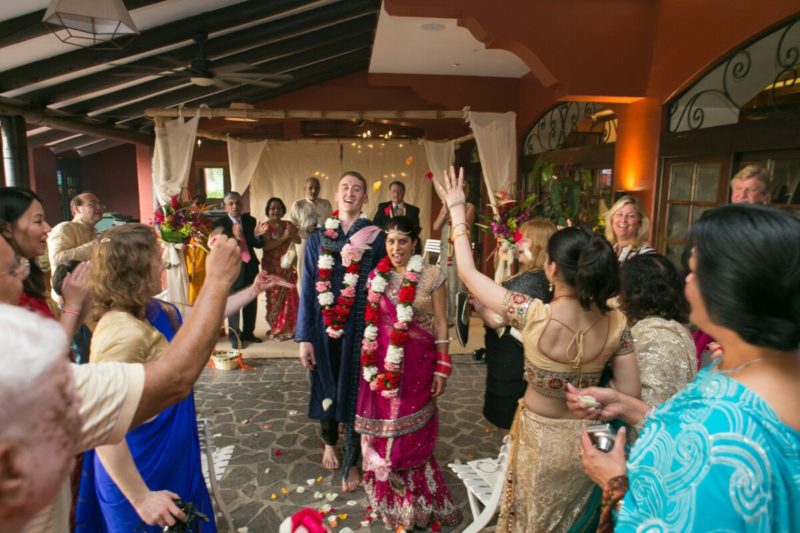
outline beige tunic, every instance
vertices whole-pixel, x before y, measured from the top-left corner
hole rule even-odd
[[[84,261],[89,259],[96,242],[96,233],[94,227],[79,221],[67,221],[58,224],[52,229],[47,238],[50,266],[52,272],[57,266],[72,260]]]

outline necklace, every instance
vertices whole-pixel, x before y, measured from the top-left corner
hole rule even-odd
[[[573,294],[565,294],[553,297],[550,301],[550,303],[561,298],[571,298],[573,299],[577,298],[577,294],[571,293]]]
[[[343,328],[355,300],[357,286],[359,277],[361,257],[353,259],[345,269],[342,288],[337,299],[334,298],[331,281],[333,269],[335,263],[334,251],[323,244],[318,261],[318,280],[315,286],[327,335],[335,339],[342,337],[344,332]],[[337,231],[341,225],[337,209],[325,223],[324,236],[332,240],[337,239],[339,235]]]
[[[781,353],[779,350],[775,350],[761,357],[747,361],[733,368],[727,369],[717,368],[718,371],[727,375],[730,375],[738,373],[757,363],[762,362],[768,359]],[[721,363],[725,362],[723,357],[720,362]]]
[[[378,332],[381,317],[380,308],[380,299],[387,287],[392,270],[390,259],[386,256],[380,261],[374,272],[374,276],[368,283],[368,303],[365,312],[366,327],[363,335],[361,359],[363,379],[369,384],[370,390],[378,392],[385,398],[397,398],[405,346],[409,336],[408,327],[413,318],[413,304],[423,268],[422,256],[415,255],[409,260],[398,295],[398,303],[396,307],[397,321],[393,325],[389,335],[389,341],[384,359],[384,371],[380,373],[377,366]]]

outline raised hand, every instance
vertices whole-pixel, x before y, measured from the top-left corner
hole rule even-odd
[[[268,221],[264,221],[257,224],[257,225],[254,229],[254,236],[256,237],[260,237],[268,231],[269,227],[269,223]],[[239,238],[238,236],[237,239]]]
[[[458,174],[456,174],[454,167],[451,166],[449,170],[444,173],[445,202],[449,209],[460,203],[462,205],[466,203],[466,197],[464,191],[464,172],[463,167],[460,168]]]
[[[63,281],[61,290],[64,303],[64,309],[84,312],[85,305],[89,302],[89,290],[88,283],[90,272],[90,268],[88,260],[77,265],[75,269],[66,275]]]
[[[209,240],[209,244],[210,252],[206,259],[206,264],[207,280],[217,279],[226,283],[231,286],[238,276],[241,265],[241,252],[238,244],[235,239],[230,239],[223,234],[218,234],[213,236]]]
[[[259,272],[251,287],[254,293],[257,294],[276,287],[291,288],[295,285],[286,280],[275,275],[267,273],[266,271]]]

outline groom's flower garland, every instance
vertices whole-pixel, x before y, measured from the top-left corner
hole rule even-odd
[[[417,286],[420,280],[423,264],[421,255],[413,255],[409,261],[398,295],[399,302],[396,307],[397,321],[393,326],[384,362],[384,373],[379,373],[376,363],[378,344],[377,339],[380,316],[379,304],[381,296],[387,288],[392,265],[388,256],[381,260],[376,268],[376,274],[369,283],[368,302],[365,314],[366,327],[364,333],[361,358],[363,378],[368,382],[371,390],[380,392],[382,396],[388,398],[397,397],[404,354],[404,348],[408,340],[408,326],[413,318],[412,304],[416,296]]]
[[[335,298],[331,289],[332,270],[335,263],[333,250],[322,246],[321,253],[318,260],[318,280],[315,287],[318,293],[318,300],[322,309],[323,321],[326,326],[326,332],[330,338],[340,338],[343,334],[343,327],[348,317],[355,300],[355,292],[359,277],[361,259],[353,259],[349,266],[345,267],[345,273],[343,281],[343,286],[335,306],[334,302]],[[339,211],[337,210],[332,213],[331,217],[326,220],[323,235],[332,240],[337,239],[339,235],[338,231],[341,223],[338,217]]]

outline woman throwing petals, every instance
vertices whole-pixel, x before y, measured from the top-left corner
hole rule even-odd
[[[371,505],[388,528],[411,530],[415,527],[429,528],[434,521],[447,525],[456,525],[461,518],[433,454],[438,435],[438,414],[435,399],[443,393],[451,370],[445,296],[445,277],[439,267],[424,265],[421,256],[413,254],[418,238],[418,230],[407,216],[399,216],[390,221],[386,230],[386,256],[370,275],[365,317],[366,327],[362,344],[362,375],[356,417],[356,430],[361,436],[365,488]]]
[[[588,527],[592,482],[583,473],[579,455],[581,434],[587,422],[572,415],[566,405],[566,384],[596,384],[606,363],[610,360],[616,388],[637,397],[640,391],[638,369],[624,314],[608,307],[606,301],[617,293],[619,265],[611,247],[605,239],[575,227],[566,228],[554,233],[548,242],[544,273],[554,289],[550,303],[505,289],[475,269],[468,237],[470,230],[464,217],[463,168],[457,176],[452,167],[445,175],[446,200],[453,219],[453,239],[459,275],[473,296],[521,332],[525,357],[524,372],[528,385],[511,427],[511,450],[505,490],[497,530],[504,532],[563,531]]]

